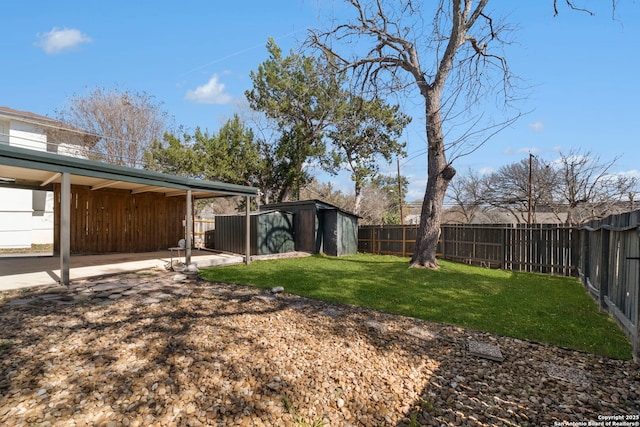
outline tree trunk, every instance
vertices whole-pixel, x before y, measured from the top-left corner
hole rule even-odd
[[[456,171],[446,160],[444,141],[444,136],[442,130],[442,121],[440,113],[440,93],[432,90],[425,96],[426,104],[426,112],[427,122],[426,129],[428,145],[427,185],[423,201],[419,228],[414,252],[409,267],[416,268],[439,269],[436,257],[438,241],[440,236],[440,228],[443,209],[443,202],[447,188]]]
[[[356,181],[354,190],[355,194],[354,207],[353,213],[359,216],[360,212],[362,197],[362,190],[361,186],[357,180]]]
[[[567,211],[567,215],[566,219],[565,224],[569,226],[573,225],[573,206],[569,205]]]

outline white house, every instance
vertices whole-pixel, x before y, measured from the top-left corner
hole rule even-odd
[[[7,188],[13,181],[0,176],[0,248],[29,248],[33,244],[53,244],[53,192],[34,189]],[[6,107],[0,107],[0,144],[7,144],[13,146],[74,156],[81,156],[80,147],[87,142],[91,142],[92,138],[87,134],[47,117]]]

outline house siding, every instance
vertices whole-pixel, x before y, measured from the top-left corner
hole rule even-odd
[[[54,240],[53,231],[54,224],[53,211],[53,193],[44,191],[1,188],[0,193],[0,248],[27,248],[34,244],[53,244]],[[53,151],[77,156],[77,150],[71,144],[54,144],[50,141],[44,128],[35,124],[22,121],[16,117],[8,119],[0,119],[0,142],[12,146],[39,151]]]
[[[32,232],[32,196],[30,190],[22,190],[7,188],[0,188],[0,200],[2,201],[0,205],[0,248],[27,248],[31,246]]]

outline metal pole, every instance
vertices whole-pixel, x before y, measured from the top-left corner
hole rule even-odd
[[[63,172],[61,180],[60,215],[60,283],[68,287],[70,283],[69,260],[70,262],[70,219],[71,209],[70,174],[67,172]]]
[[[250,196],[246,196],[246,216],[245,239],[245,261],[246,265],[250,265],[251,238],[250,215]]]
[[[192,190],[188,188],[186,195],[186,216],[185,239],[185,263],[188,267],[191,262],[192,234],[193,226],[193,215],[192,194]]]

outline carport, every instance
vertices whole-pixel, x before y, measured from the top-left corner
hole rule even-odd
[[[139,195],[146,195],[153,197],[151,202],[168,198],[184,198],[184,217],[185,263],[190,264],[192,244],[190,238],[193,228],[193,200],[216,197],[239,196],[246,197],[246,235],[250,236],[250,226],[249,215],[250,197],[258,194],[258,188],[217,182],[191,179],[150,171],[108,164],[72,157],[0,144],[0,185],[8,187],[54,191],[57,199],[54,208],[56,220],[54,226],[54,247],[60,258],[60,282],[67,286],[70,280],[69,269],[72,233],[80,233],[71,219],[78,217],[71,214],[72,203],[78,204],[78,196],[72,201],[72,186],[89,197],[111,190],[110,197],[104,197],[105,203],[117,204],[117,199]],[[172,214],[161,208],[170,204],[157,203],[151,211],[154,216],[166,216]],[[249,241],[247,237],[245,262],[250,262]],[[166,242],[166,247],[175,246],[176,242]]]

